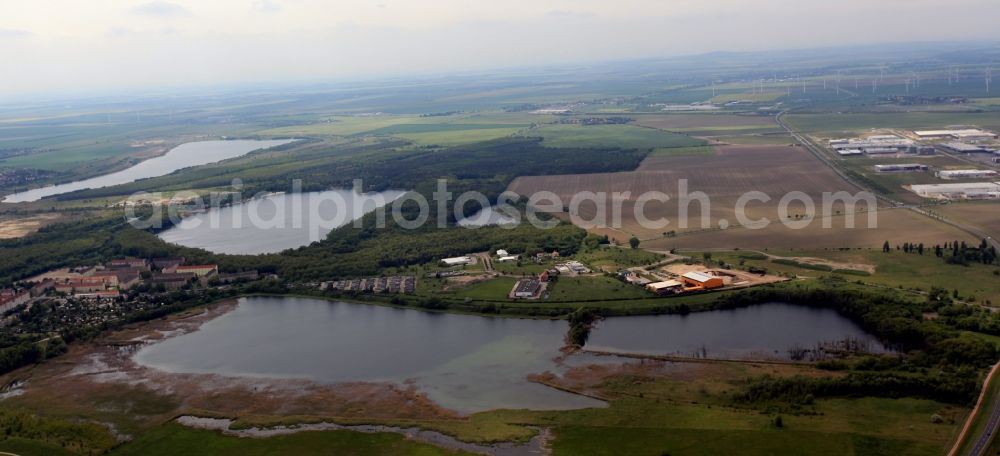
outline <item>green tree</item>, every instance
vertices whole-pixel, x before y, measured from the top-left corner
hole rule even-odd
[[[629,239],[629,244],[632,249],[637,249],[640,244],[640,240],[636,237],[634,236]]]

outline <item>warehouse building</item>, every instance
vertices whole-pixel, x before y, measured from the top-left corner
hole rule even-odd
[[[699,272],[689,272],[682,275],[681,278],[685,287],[689,289],[702,289],[707,290],[724,287],[724,282],[722,278]]]
[[[997,134],[980,129],[946,129],[944,130],[938,130],[916,131],[913,133],[921,139],[941,139],[948,138],[972,141],[997,139]]]
[[[887,164],[883,165],[874,165],[874,169],[878,172],[882,173],[903,172],[923,172],[929,169],[927,165],[919,164]]]
[[[646,289],[650,292],[661,296],[666,295],[675,294],[683,291],[684,284],[675,280],[669,280],[660,282],[652,283],[646,285]]]
[[[829,141],[829,146],[840,155],[858,155],[859,153],[872,154],[918,153],[919,145],[913,140],[893,135],[874,135],[865,138],[849,139],[834,139]]]
[[[994,150],[980,145],[976,145],[960,142],[951,142],[940,145],[950,151],[958,153],[970,154],[977,153],[994,153]]]
[[[942,170],[937,172],[936,174],[939,178],[948,180],[967,179],[977,179],[992,178],[997,176],[997,171],[989,170],[963,169],[959,170]]]
[[[469,256],[464,256],[460,257],[447,258],[440,260],[443,264],[450,267],[452,266],[471,265],[476,263],[475,259]]]
[[[519,280],[515,285],[511,294],[513,298],[520,299],[533,299],[538,298],[542,290],[542,283],[539,279],[533,278]]]
[[[1000,198],[1000,183],[992,182],[982,182],[978,183],[933,184],[923,185],[914,185],[910,186],[911,191],[923,197],[929,198],[953,200],[966,199],[993,199]]]

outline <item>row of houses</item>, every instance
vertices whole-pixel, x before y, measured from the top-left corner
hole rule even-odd
[[[43,273],[27,279],[22,282],[46,287],[57,292],[81,298],[110,299],[120,297],[120,292],[130,289],[144,282],[154,286],[162,285],[167,289],[177,289],[200,280],[205,284],[210,279],[218,275],[218,266],[213,264],[201,265],[187,265],[183,256],[182,257],[156,258],[151,261],[140,258],[121,258],[110,261],[104,265],[63,268]],[[252,275],[256,276],[256,271],[251,271]]]
[[[354,292],[369,292],[378,294],[383,293],[398,293],[411,294],[415,292],[416,284],[416,276],[392,276],[390,277],[376,277],[346,280],[324,282],[320,284],[320,290],[334,290]]]

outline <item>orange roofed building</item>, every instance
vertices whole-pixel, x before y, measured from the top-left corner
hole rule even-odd
[[[689,289],[701,289],[708,290],[724,287],[724,282],[722,278],[699,272],[689,272],[682,275],[681,278],[685,287]]]

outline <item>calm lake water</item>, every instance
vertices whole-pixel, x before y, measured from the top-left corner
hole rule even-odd
[[[321,192],[277,194],[250,200],[240,204],[219,208],[212,208],[205,212],[186,217],[176,226],[160,233],[159,237],[168,242],[189,247],[201,248],[215,253],[236,254],[251,254],[274,253],[320,241],[334,228],[345,225],[371,211],[402,196],[407,192],[391,190],[377,193],[357,193],[350,190],[334,190]]]
[[[555,363],[568,326],[565,321],[512,319],[446,314],[313,299],[280,297],[243,298],[235,310],[204,324],[200,330],[144,347],[134,356],[138,363],[170,372],[285,378],[303,378],[326,383],[369,381],[403,382],[410,380],[439,405],[464,413],[500,408],[550,410],[601,407],[604,403],[526,381],[530,373],[563,372],[567,366],[621,361],[614,358],[575,354],[562,364]],[[769,304],[742,309],[692,314],[687,316],[625,317],[602,320],[586,348],[627,352],[694,355],[704,347],[710,356],[757,357],[773,358],[789,348],[848,337],[867,340],[879,351],[882,346],[853,323],[833,311],[778,304]]]
[[[790,348],[813,348],[818,344],[854,339],[867,345],[872,352],[885,352],[886,348],[874,337],[850,320],[833,310],[775,303],[744,308],[694,313],[687,315],[642,316],[611,318],[600,322],[590,336],[586,348],[596,350],[613,352],[743,359],[764,359],[773,358],[788,359]]]
[[[296,140],[225,140],[223,141],[205,141],[188,143],[177,146],[161,156],[140,162],[134,166],[121,171],[84,180],[30,190],[9,195],[2,201],[12,203],[36,201],[45,197],[86,189],[92,189],[124,184],[141,179],[162,176],[184,168],[212,163],[241,156],[258,149],[264,149],[289,143]]]
[[[204,324],[200,330],[145,347],[136,354],[136,361],[144,365],[178,373],[209,373],[237,376],[294,377],[329,383],[364,381],[402,382],[410,379],[437,404],[461,412],[473,412],[496,408],[569,409],[605,406],[602,402],[552,389],[526,380],[528,374],[552,370],[568,324],[564,321],[508,319],[423,312],[416,310],[298,298],[270,298],[257,297],[243,299],[235,310]]]

